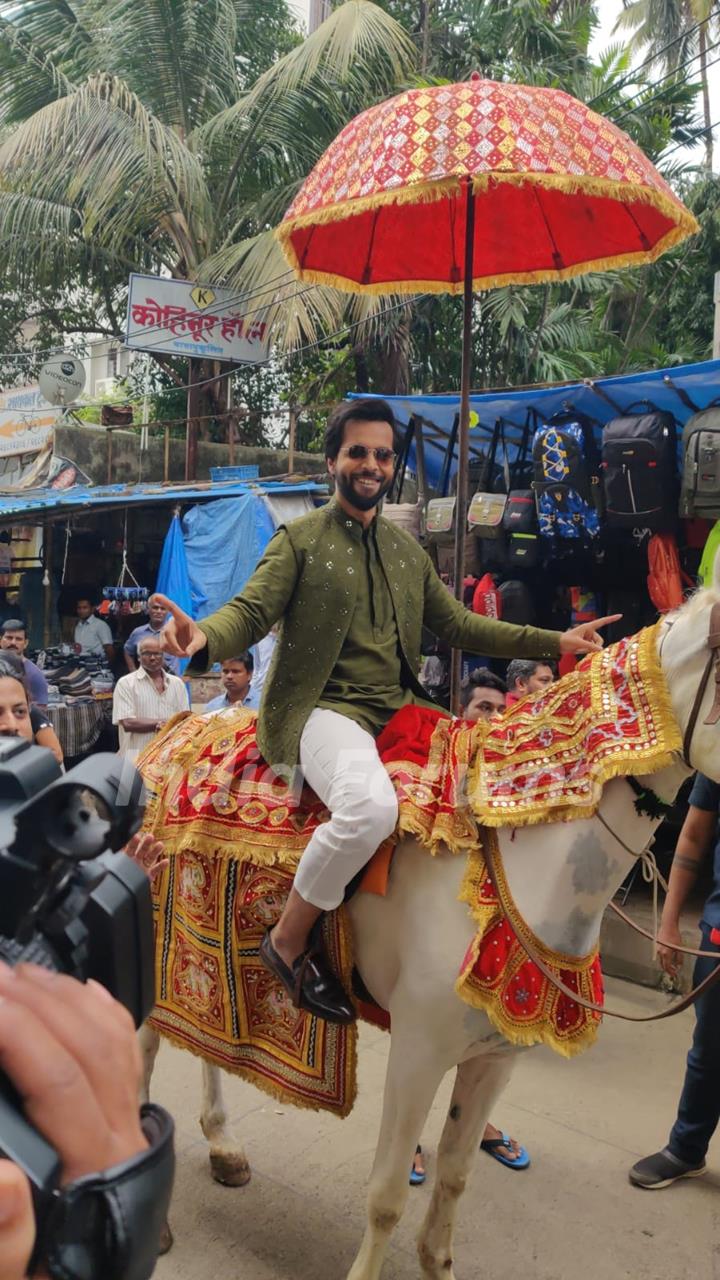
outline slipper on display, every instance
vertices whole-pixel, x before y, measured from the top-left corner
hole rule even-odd
[[[512,1141],[508,1135],[503,1133],[500,1138],[483,1140],[480,1144],[480,1149],[490,1155],[508,1168],[517,1170],[526,1169],[530,1163],[530,1157],[525,1148],[521,1145],[515,1158],[509,1158],[504,1152],[513,1152]]]

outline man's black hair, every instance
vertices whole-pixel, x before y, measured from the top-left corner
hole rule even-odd
[[[504,680],[486,667],[480,667],[471,672],[467,683],[461,690],[461,704],[464,709],[468,706],[476,688],[490,688],[500,693],[504,696],[507,692],[507,687]]]
[[[343,402],[332,411],[327,422],[324,439],[324,454],[327,459],[335,460],[344,441],[345,424],[352,421],[376,421],[385,422],[391,427],[393,434],[393,449],[398,453],[402,443],[402,437],[396,423],[392,408],[383,398],[368,397],[354,401]]]
[[[228,662],[240,663],[244,664],[248,672],[252,674],[254,667],[254,659],[252,653],[248,650],[230,658],[227,658],[222,661],[221,666]]]
[[[29,703],[29,696],[25,669],[23,659],[17,654],[11,651],[3,650],[0,653],[0,678],[12,678],[22,685]]]
[[[24,621],[16,618],[14,619],[9,619],[2,623],[0,630],[3,635],[7,633],[21,631],[27,636],[27,627]]]

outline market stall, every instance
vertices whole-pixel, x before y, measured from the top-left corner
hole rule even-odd
[[[75,760],[94,750],[117,748],[112,721],[112,692],[115,681],[127,672],[123,646],[132,630],[147,621],[146,599],[154,589],[162,589],[202,617],[238,591],[253,570],[278,523],[311,507],[316,497],[325,497],[326,487],[302,480],[295,483],[219,479],[194,485],[75,486],[65,491],[35,490],[0,495],[0,540],[5,534],[10,550],[7,585],[0,600],[0,621],[15,616],[26,622],[30,644],[27,654],[43,669],[49,688],[48,715],[67,759]],[[114,657],[76,652],[76,605],[85,597],[97,606],[94,614],[110,626]],[[32,540],[21,544],[33,554],[12,558],[19,531],[33,530]],[[205,698],[207,690],[190,690],[189,696]]]

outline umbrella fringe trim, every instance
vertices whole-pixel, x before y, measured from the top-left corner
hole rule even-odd
[[[669,249],[686,239],[691,232],[675,226],[649,251],[640,251],[585,261],[562,269],[550,268],[527,272],[515,272],[473,279],[472,286],[475,292],[512,285],[526,285],[561,282],[592,272],[609,271],[624,267],[637,267],[653,263]],[[301,281],[338,289],[343,292],[382,296],[426,294],[462,294],[464,287],[462,280],[456,283],[434,280],[392,280],[362,285],[352,278],[308,268],[301,268],[291,242],[286,242],[282,246],[293,269]]]
[[[496,172],[474,176],[472,182],[474,194],[485,192],[492,183],[506,182],[516,186],[528,184],[559,190],[571,195],[581,191],[590,196],[622,197],[622,203],[641,203],[651,205],[676,224],[650,249],[618,254],[563,268],[477,278],[476,287],[491,288],[510,283],[541,283],[565,279],[594,270],[605,270],[628,265],[642,265],[654,261],[669,248],[700,230],[698,221],[673,194],[607,179],[569,174]],[[292,241],[293,233],[307,227],[345,221],[362,213],[389,205],[433,203],[452,193],[460,194],[461,177],[455,176],[331,204],[314,212],[287,219],[273,230],[293,270],[305,280],[357,292],[359,284],[349,278],[302,267]],[[360,291],[370,293],[413,292],[462,292],[462,282],[416,281],[402,282],[388,281],[383,283],[360,286]]]

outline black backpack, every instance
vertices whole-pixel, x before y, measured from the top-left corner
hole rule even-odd
[[[715,520],[720,517],[720,407],[711,406],[694,414],[684,426],[682,440],[683,464],[680,502],[680,515],[686,518],[700,517]]]
[[[650,413],[628,413],[612,420],[604,427],[602,447],[602,472],[607,525],[611,528],[646,528],[656,531],[673,527],[676,514],[678,481],[676,424],[673,414],[650,407]]]
[[[531,592],[526,584],[518,580],[509,579],[500,583],[499,590],[501,601],[501,620],[519,625],[534,625],[536,617],[536,611]]]

